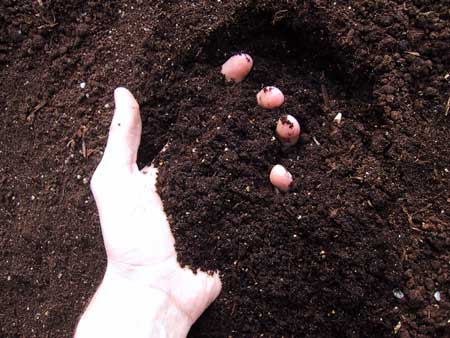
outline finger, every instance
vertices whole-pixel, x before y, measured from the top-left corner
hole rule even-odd
[[[151,164],[150,166],[145,166],[141,171],[143,181],[143,185],[145,186],[148,193],[147,197],[150,199],[150,202],[153,207],[157,207],[155,209],[164,211],[163,204],[161,199],[157,191],[156,184],[157,183],[158,169]]]
[[[198,269],[196,274],[196,278],[200,281],[199,284],[204,293],[205,297],[203,306],[198,307],[199,312],[193,313],[195,322],[204,310],[210,306],[212,302],[213,303],[220,293],[222,288],[222,285],[219,274],[216,272],[211,275],[211,274],[202,271]]]
[[[173,289],[175,299],[184,299],[184,303],[180,304],[190,316],[192,321],[195,322],[206,308],[216,299],[220,292],[222,287],[221,281],[218,273],[217,272],[211,275],[198,269],[195,273],[188,267],[183,267],[183,277],[179,279],[181,286],[174,290]],[[203,297],[197,297],[200,293]]]
[[[207,290],[209,297],[208,302],[209,300],[208,306],[217,298],[221,291],[222,287],[222,285],[219,274],[216,272],[212,275],[208,275],[207,278]]]
[[[152,163],[150,166],[145,166],[141,171],[141,172],[144,176],[144,178],[150,188],[151,188],[152,192],[155,192],[156,190],[156,186],[158,171],[157,167],[156,169]]]
[[[157,183],[158,169],[153,166],[153,163],[152,165],[144,167],[141,171],[143,175],[143,177],[145,185],[148,189],[150,199],[153,206],[157,207],[157,209],[164,210],[162,201],[157,191],[156,184]]]
[[[124,166],[130,168],[135,167],[136,163],[137,153],[140,142],[142,125],[138,103],[130,92],[125,88],[119,87],[114,91],[115,106],[115,110],[109,133],[108,140],[103,159],[105,161],[113,163],[119,166]]]

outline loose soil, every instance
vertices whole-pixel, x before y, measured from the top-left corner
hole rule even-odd
[[[98,285],[105,268],[104,251],[94,202],[89,191],[89,178],[101,158],[113,109],[112,90],[122,84],[133,91],[141,104],[144,128],[139,158],[140,166],[154,160],[160,171],[158,186],[172,227],[181,264],[221,273],[224,291],[193,327],[189,337],[450,337],[450,146],[449,102],[450,90],[450,15],[448,1],[333,1],[314,0],[301,2],[259,1],[39,1],[23,2],[4,0],[0,5],[0,78],[4,86],[0,94],[0,220],[0,337],[70,337],[80,315]],[[254,58],[254,69],[241,84],[226,84],[220,74],[220,65],[235,52],[246,51]],[[274,137],[275,122],[285,112],[297,117],[303,130],[299,143],[286,151]],[[286,104],[274,112],[257,108],[255,94],[265,85],[275,85],[285,92]],[[295,188],[288,194],[277,193],[268,181],[268,172],[277,163],[283,164],[295,177]],[[337,113],[344,115],[340,124],[332,122]],[[167,142],[167,151],[159,153]]]

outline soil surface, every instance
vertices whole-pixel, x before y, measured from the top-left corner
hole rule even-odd
[[[189,337],[394,337],[409,338],[450,337],[450,100],[450,14],[448,1],[411,0],[403,1],[237,1],[68,1],[58,0],[26,1],[3,0],[0,4],[0,115],[0,337],[70,337],[79,317],[99,283],[105,268],[104,250],[95,205],[87,183],[102,155],[113,108],[112,90],[120,84],[130,89],[140,101],[144,128],[139,160],[141,166],[153,160],[160,170],[159,189],[174,233],[180,264],[221,272],[223,293],[194,326]],[[252,55],[255,68],[241,84],[226,84],[220,73],[220,64],[240,50]],[[276,120],[286,112],[298,118],[302,131],[299,143],[286,151],[274,136]],[[256,93],[265,85],[275,85],[285,93],[286,103],[277,111],[264,110],[256,105]],[[293,174],[296,184],[290,193],[279,193],[268,183],[269,170],[279,162]],[[343,115],[340,125],[332,120],[339,112]],[[158,154],[167,142],[167,151]]]

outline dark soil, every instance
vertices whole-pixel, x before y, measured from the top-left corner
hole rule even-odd
[[[223,292],[192,330],[191,337],[450,337],[450,112],[447,116],[450,89],[450,15],[448,1],[275,1],[21,1],[3,0],[0,5],[0,110],[1,114],[0,153],[0,337],[71,337],[78,318],[99,283],[106,265],[95,206],[87,182],[102,154],[112,110],[112,89],[122,84],[136,93],[143,114],[144,131],[139,159],[141,166],[155,159],[160,168],[159,189],[174,232],[180,263],[222,272]],[[227,85],[220,75],[220,64],[235,52],[246,51],[254,58],[254,68],[244,83]],[[274,137],[275,121],[286,112],[298,118],[302,129],[300,142],[286,152]],[[257,108],[255,95],[264,85],[275,85],[285,93],[286,103],[278,112]],[[295,188],[288,194],[277,193],[268,181],[268,172],[277,163],[283,164],[295,177]],[[332,122],[337,113],[343,113],[341,125]],[[157,155],[167,141],[168,151]]]

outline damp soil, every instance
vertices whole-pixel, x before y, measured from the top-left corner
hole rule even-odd
[[[0,4],[0,78],[4,86],[0,94],[1,129],[0,138],[0,337],[71,337],[78,318],[100,282],[106,264],[95,205],[89,191],[89,179],[101,157],[113,109],[112,90],[121,84],[131,89],[141,103],[143,134],[139,156],[140,167],[152,161],[160,168],[158,187],[174,234],[180,264],[221,273],[223,292],[192,328],[190,337],[382,337],[421,338],[450,336],[450,149],[450,14],[447,1],[249,1],[37,1],[25,2],[6,0]],[[232,55],[243,50],[254,58],[254,68],[242,84],[226,84],[220,73],[220,65]],[[298,144],[285,150],[273,134],[278,117],[289,113],[299,120],[302,133]],[[279,110],[264,110],[256,105],[256,93],[267,84],[281,88],[287,100]],[[274,164],[283,164],[292,174],[296,183],[289,193],[279,193],[269,184],[268,173]],[[333,120],[341,112],[341,124]]]

